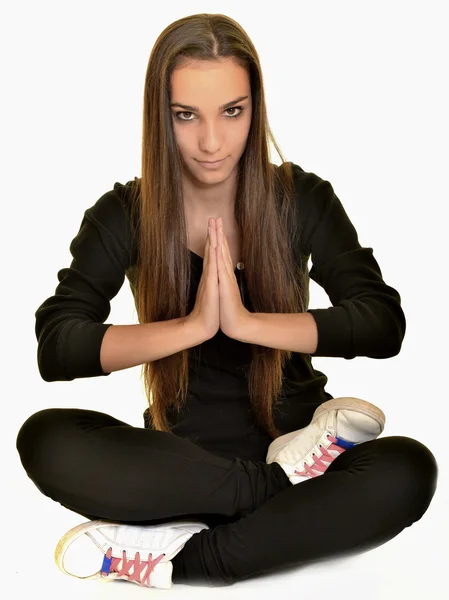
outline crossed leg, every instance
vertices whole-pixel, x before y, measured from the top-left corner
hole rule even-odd
[[[173,560],[173,583],[202,584],[218,586],[227,585],[284,567],[290,567],[333,556],[337,557],[373,548],[390,540],[422,517],[429,505],[436,490],[438,468],[435,458],[428,448],[415,439],[402,436],[389,436],[360,444],[341,454],[321,476],[288,487],[242,518],[196,533]]]

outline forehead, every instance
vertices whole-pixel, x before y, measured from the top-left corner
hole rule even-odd
[[[180,65],[172,72],[170,85],[171,89],[171,101],[205,106],[209,105],[218,105],[232,98],[244,95],[250,95],[250,81],[246,70],[231,59],[217,61],[190,61]]]

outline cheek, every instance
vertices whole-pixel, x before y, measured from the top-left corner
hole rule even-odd
[[[187,135],[185,131],[182,127],[178,127],[174,126],[173,129],[176,140],[178,145],[181,150],[183,149],[187,149],[189,146],[189,139],[191,144],[191,136]]]
[[[236,134],[234,139],[235,139],[234,143],[236,147],[244,148],[247,142],[247,140],[250,128],[250,124],[245,124],[239,131],[237,135]]]

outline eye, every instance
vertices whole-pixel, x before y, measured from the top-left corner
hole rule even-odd
[[[226,110],[228,111],[232,111],[236,110],[240,111],[236,114],[235,113],[232,115],[227,115],[230,116],[232,118],[236,118],[241,115],[244,109],[243,108],[243,107],[236,106],[228,109]]]
[[[194,114],[189,112],[184,111],[182,112],[177,112],[176,114],[176,118],[181,121],[190,121],[193,119],[188,119],[180,118],[180,115],[189,115]]]
[[[237,110],[240,111],[236,114],[228,115],[227,118],[231,119],[235,119],[239,117],[240,117],[244,110],[244,108],[240,106],[237,106],[229,108],[224,112]],[[190,115],[194,114],[194,113],[187,111],[176,112],[176,117],[178,121],[189,122],[187,121],[192,121],[195,119],[187,118],[181,118],[180,115]]]

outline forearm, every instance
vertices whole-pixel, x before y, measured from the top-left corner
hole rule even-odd
[[[205,336],[195,324],[186,318],[176,318],[169,320],[141,324],[125,325],[113,325],[109,327],[104,335],[101,347],[100,358],[103,371],[107,373],[124,369],[151,362],[176,353],[183,350],[197,345],[206,340]]]
[[[316,350],[318,342],[318,332],[315,318],[309,313],[249,313],[248,317],[239,329],[237,340],[246,343],[250,343],[273,348],[303,353],[313,354]]]

